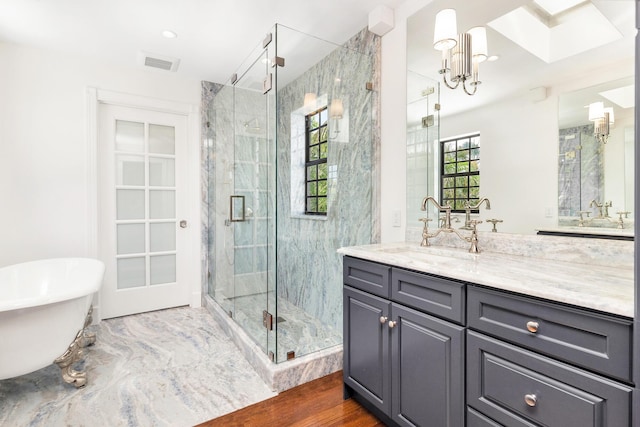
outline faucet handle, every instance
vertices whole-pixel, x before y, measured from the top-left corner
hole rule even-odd
[[[491,223],[492,223],[493,226],[491,231],[493,232],[497,232],[496,224],[498,223],[502,223],[504,221],[500,219],[496,219],[494,218],[492,219],[487,219],[486,222]]]
[[[619,211],[615,213],[619,215],[624,215],[625,218],[628,218],[628,215],[632,212],[628,211]]]
[[[430,244],[428,240],[429,236],[428,227],[428,222],[433,220],[430,218],[419,218],[419,222],[420,221],[424,223],[422,234],[422,240],[420,246],[424,247],[429,246],[430,246]]]

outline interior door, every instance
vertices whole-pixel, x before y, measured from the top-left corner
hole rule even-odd
[[[99,255],[106,267],[104,280],[100,295],[101,318],[109,318],[189,304],[189,287],[185,280],[185,269],[186,221],[182,221],[186,212],[185,188],[187,129],[187,116],[105,104],[99,104],[98,154],[99,176]]]

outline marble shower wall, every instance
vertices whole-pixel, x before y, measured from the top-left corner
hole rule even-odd
[[[593,124],[559,130],[559,179],[558,183],[559,191],[559,217],[579,217],[579,211],[591,210],[593,218],[597,212],[588,206],[592,200],[603,202],[604,191],[602,150],[600,144],[593,135]]]
[[[379,151],[378,116],[379,38],[365,29],[346,44],[346,48],[337,49],[296,79],[278,91],[277,156],[278,171],[277,188],[277,284],[278,298],[283,298],[318,319],[328,327],[342,331],[342,259],[335,251],[340,247],[367,243],[378,240],[379,233],[377,188]],[[304,185],[297,191],[292,186],[291,173],[297,162],[292,157],[292,145],[299,141],[297,137],[305,131],[292,128],[292,116],[303,107],[304,97],[309,88],[316,88],[319,100],[326,95],[326,104],[337,98],[342,99],[345,107],[344,121],[339,134],[335,134],[336,125],[330,122],[328,159],[329,179],[327,218],[300,215],[291,209],[301,193],[304,197]],[[366,89],[366,82],[374,83],[372,91]],[[286,319],[287,313],[279,310],[277,315]]]

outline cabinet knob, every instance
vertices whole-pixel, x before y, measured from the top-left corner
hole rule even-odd
[[[529,332],[533,333],[537,333],[539,328],[539,323],[534,321],[529,321],[526,323],[526,327]]]
[[[524,397],[525,403],[530,407],[535,407],[537,403],[537,396],[534,394],[526,394]]]
[[[388,318],[385,316],[381,316],[379,319],[379,320],[381,324],[385,324],[387,322]]]
[[[397,323],[398,322],[393,321],[389,321],[388,324],[389,328],[391,329],[395,327]]]

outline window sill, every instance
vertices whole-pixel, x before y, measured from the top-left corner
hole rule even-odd
[[[323,215],[308,215],[299,213],[299,214],[294,213],[289,216],[293,219],[311,220],[318,221],[325,221],[327,220],[327,216]]]

